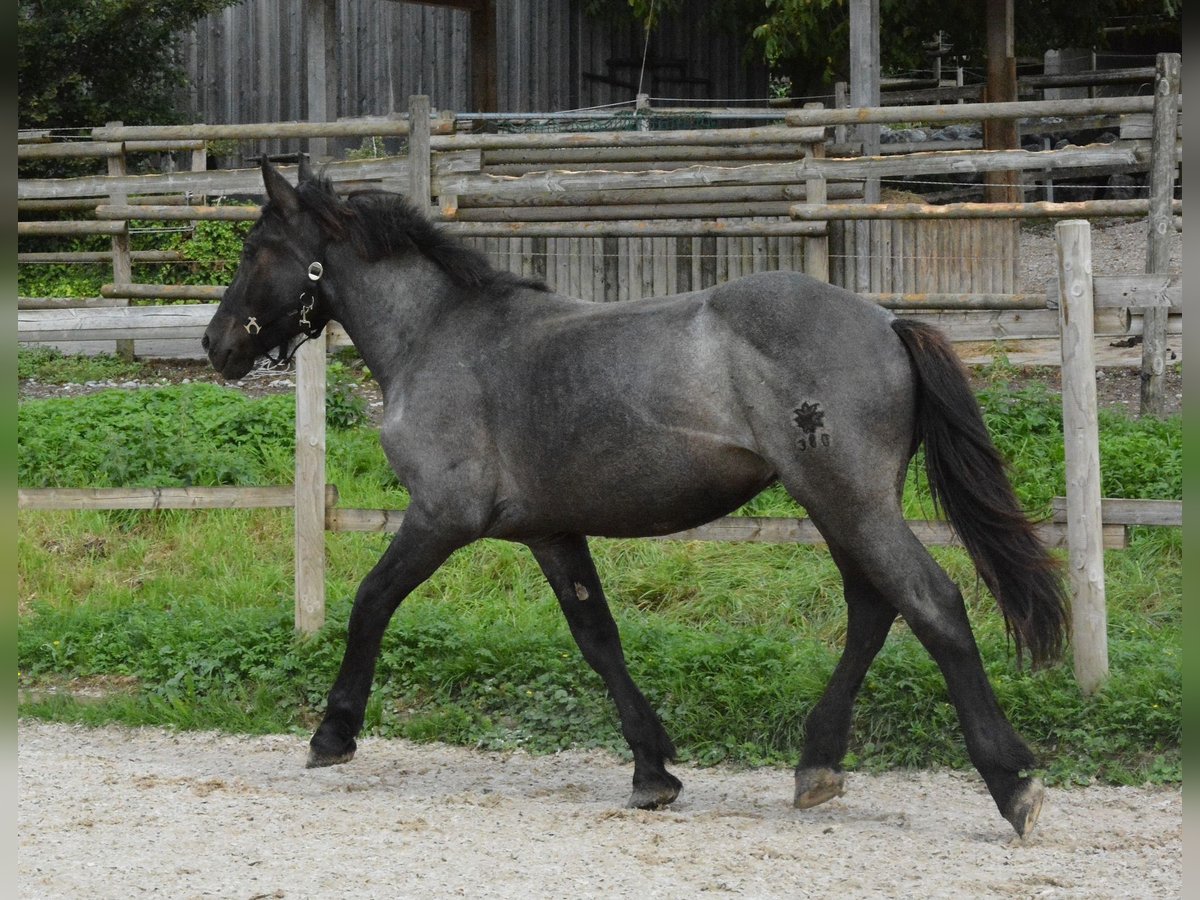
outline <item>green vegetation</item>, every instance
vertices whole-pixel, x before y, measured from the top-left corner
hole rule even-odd
[[[18,679],[21,714],[92,723],[111,721],[257,732],[307,730],[314,726],[340,659],[351,596],[388,541],[383,535],[328,535],[328,626],[311,640],[293,637],[291,521],[287,510],[262,511],[21,513],[18,543]],[[803,716],[819,696],[839,654],[845,619],[837,571],[824,550],[812,547],[598,540],[593,549],[625,638],[629,664],[686,758],[700,761],[795,762]],[[402,606],[386,636],[366,725],[370,733],[541,752],[575,745],[626,751],[600,680],[584,665],[533,560],[523,547],[488,540],[462,550]],[[998,614],[963,553],[945,548],[934,553],[963,589],[990,677],[1013,722],[1036,746],[1054,782],[1174,780],[1181,778],[1182,666],[1182,541],[1179,529],[1134,529],[1131,548],[1107,553],[1112,678],[1098,697],[1080,698],[1068,663],[1033,673],[1017,669]],[[253,400],[210,384],[25,402],[18,411],[20,485],[286,483],[291,480],[293,401],[289,396]],[[849,764],[856,767],[967,765],[961,737],[937,667],[902,624],[897,626],[863,685]],[[1012,477],[1030,509],[1045,512],[1050,497],[1063,492],[1058,400],[1036,385],[1010,389],[1005,370],[995,369],[980,396],[999,444],[1017,460]],[[1181,497],[1181,421],[1139,422],[1105,414],[1101,422],[1106,492],[1128,496]],[[375,434],[351,416],[328,436],[328,475],[347,506],[403,508],[408,498],[386,465]],[[797,514],[787,495],[770,490],[743,511],[765,515]],[[913,517],[932,514],[922,478],[913,475],[906,502]],[[98,699],[49,688],[100,687]]]
[[[181,254],[183,261],[174,263],[136,263],[132,269],[135,282],[167,284],[225,285],[231,280],[245,237],[253,223],[248,221],[200,221],[182,229],[175,223],[149,222],[133,220],[129,225],[136,230],[133,250],[174,250]],[[99,297],[101,284],[112,280],[111,262],[84,264],[47,264],[25,265],[18,268],[18,295],[24,297]],[[22,239],[22,249],[52,249],[63,253],[110,250],[109,238],[101,237]]]

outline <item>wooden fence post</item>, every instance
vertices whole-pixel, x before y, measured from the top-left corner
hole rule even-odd
[[[827,230],[824,236],[804,238],[804,260],[803,267],[806,274],[826,282],[829,282],[829,239]],[[809,204],[824,204],[828,203],[827,192],[827,181],[823,178],[807,179],[805,185],[805,202]],[[805,159],[819,159],[825,157],[825,145],[823,141],[805,145]],[[804,104],[805,109],[823,108],[823,103],[814,102]]]
[[[133,282],[131,248],[127,221],[121,232],[113,235],[111,240],[113,275],[113,284],[126,285]],[[120,177],[127,174],[124,144],[122,143],[121,152],[108,157],[107,169],[109,176]],[[117,339],[115,348],[117,356],[131,361],[134,357],[134,341],[130,339]],[[127,199],[124,189],[109,193],[109,203],[113,205],[126,205]],[[119,120],[106,123],[108,127],[118,127],[123,124]]]
[[[427,95],[415,95],[409,97],[408,104],[410,127],[408,138],[408,155],[410,184],[409,198],[424,215],[428,216],[431,198],[430,100]]]
[[[1065,461],[1069,576],[1072,599],[1071,624],[1075,677],[1084,696],[1099,690],[1108,673],[1106,597],[1105,592],[1097,408],[1094,359],[1094,306],[1090,230],[1087,220],[1070,220],[1056,224],[1062,363],[1062,391]]]
[[[1145,270],[1147,274],[1166,274],[1169,268],[1170,246],[1174,227],[1172,209],[1176,163],[1177,100],[1180,87],[1181,58],[1179,54],[1162,53],[1157,56],[1150,170],[1150,211],[1148,217],[1148,250]],[[1143,345],[1140,393],[1140,414],[1144,416],[1162,416],[1165,409],[1165,362],[1168,309],[1161,307],[1147,307],[1143,311]]]
[[[326,337],[323,333],[301,345],[296,354],[296,440],[295,463],[295,628],[301,634],[314,634],[323,626],[325,617],[325,520],[326,480],[325,465]]]

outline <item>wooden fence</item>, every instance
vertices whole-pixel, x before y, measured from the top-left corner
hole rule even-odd
[[[1040,535],[1051,546],[1068,548],[1072,596],[1072,631],[1076,679],[1086,694],[1101,686],[1108,668],[1102,551],[1124,547],[1129,525],[1182,525],[1182,502],[1172,501],[1101,500],[1094,364],[1092,342],[1098,310],[1123,309],[1133,294],[1140,303],[1166,309],[1180,301],[1180,280],[1156,275],[1092,277],[1088,222],[1068,220],[1056,226],[1060,261],[1056,293],[1061,299],[1056,314],[1062,334],[1062,372],[1067,481],[1066,497],[1056,499],[1052,520],[1038,525]],[[325,482],[325,369],[327,350],[350,344],[341,328],[332,324],[322,336],[305,344],[297,355],[296,477],[293,487],[206,488],[18,489],[18,509],[295,508],[296,628],[305,634],[318,630],[325,620],[324,531],[395,532],[403,518],[402,511],[340,508],[336,489]],[[28,319],[19,318],[19,334],[43,338],[69,333],[79,339],[112,339],[115,328],[122,334],[164,330],[198,339],[212,314],[211,305],[170,308],[131,308],[92,311],[60,310],[53,314],[74,325],[57,331],[30,332]],[[819,544],[823,540],[808,519],[729,517],[663,539]],[[919,539],[928,545],[959,546],[958,538],[944,521],[909,522]]]
[[[946,121],[1070,112],[1155,113],[1152,145],[1071,147],[1055,151],[952,151],[854,159],[823,156],[824,129],[841,121],[904,121],[918,114],[907,108],[794,111],[785,124],[700,137],[692,132],[611,132],[603,134],[455,134],[447,117],[432,115],[424,98],[415,98],[409,117],[383,121],[212,126],[107,126],[92,132],[97,145],[153,140],[204,140],[229,136],[388,134],[408,137],[408,158],[331,163],[327,172],[340,188],[379,186],[407,191],[455,233],[481,240],[691,240],[691,257],[676,243],[676,257],[652,253],[639,275],[642,293],[662,293],[673,271],[676,286],[701,287],[707,277],[694,252],[697,241],[783,238],[803,240],[803,268],[819,277],[830,277],[828,221],[901,215],[924,220],[944,213],[841,203],[863,179],[894,174],[1089,170],[1103,165],[1151,167],[1153,198],[1116,207],[1092,204],[1008,204],[1006,216],[1149,215],[1152,239],[1152,277],[1093,280],[1087,262],[1074,263],[1047,295],[1012,293],[1002,282],[985,294],[948,290],[942,281],[919,293],[891,270],[890,289],[867,293],[879,302],[940,325],[955,339],[980,341],[1063,336],[1064,378],[1095,382],[1091,363],[1079,349],[1096,335],[1126,335],[1181,326],[1178,283],[1166,275],[1161,247],[1171,226],[1178,83],[1177,73],[1161,72],[1155,97],[1076,101],[920,107],[920,118]],[[103,232],[113,237],[114,281],[101,292],[112,298],[167,297],[218,300],[223,288],[137,284],[129,276],[128,220],[253,219],[258,208],[158,202],[165,197],[258,194],[261,184],[256,170],[130,176],[113,168],[107,177],[18,182],[19,210],[95,206],[95,219],[47,224],[18,222],[18,234]],[[306,343],[297,356],[297,457],[295,486],[297,629],[311,633],[324,622],[324,530],[393,530],[400,512],[340,509],[324,481],[324,368],[327,339]],[[209,305],[91,309],[27,309],[17,313],[20,341],[127,340],[132,336],[198,339],[213,312]],[[1125,525],[1148,516],[1143,507],[1085,502],[1080,513],[1070,473],[1064,512],[1041,529],[1051,545],[1069,543],[1071,555],[1123,545]],[[186,494],[149,490],[137,493],[19,491],[19,508],[43,508],[48,504],[246,505],[237,491],[195,489]],[[807,521],[730,518],[681,534],[677,539],[820,541]],[[484,172],[484,154],[507,149],[529,154],[562,148],[595,151],[603,170],[548,170],[498,174]],[[803,149],[781,162],[737,158],[737,146],[753,137],[755,143]],[[1068,333],[1059,317],[1082,293],[1101,298],[1092,311],[1068,313],[1079,332]],[[618,155],[646,148],[678,148],[672,166]],[[945,523],[913,523],[918,535],[928,543],[955,543]],[[993,205],[963,203],[954,213],[979,225],[997,215]],[[554,267],[560,290],[585,281],[582,255],[578,269]],[[760,216],[763,207],[778,190],[789,204],[782,215]],[[1091,664],[1078,674],[1082,689],[1092,691],[1103,677]],[[1074,460],[1096,444],[1087,434],[1066,442]],[[1155,513],[1159,524],[1180,524],[1181,503]],[[1075,638],[1096,645],[1094,615]],[[253,502],[278,506],[283,496],[277,489]],[[616,269],[615,281],[637,281],[632,269]],[[601,243],[602,266],[592,257],[592,274],[611,265]],[[327,343],[336,347],[345,337],[331,325]],[[1061,255],[1072,245],[1067,228],[1059,234]],[[740,203],[742,216],[723,216]]]

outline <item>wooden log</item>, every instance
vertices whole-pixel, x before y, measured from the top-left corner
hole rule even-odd
[[[556,194],[515,196],[509,193],[478,192],[455,196],[457,209],[469,209],[485,207],[542,206],[582,206],[671,203],[689,204],[698,203],[801,201],[807,199],[807,186],[800,184],[779,183],[766,185],[727,185],[707,187],[691,186],[645,190],[617,188]],[[861,199],[861,184],[854,182],[841,182],[828,186],[827,199]]]
[[[170,152],[184,150],[195,150],[204,147],[203,141],[189,140],[185,141],[153,141],[115,142],[78,141],[35,144],[18,143],[17,160],[40,159],[103,158],[128,153],[151,152]]]
[[[431,200],[431,158],[429,113],[430,101],[428,95],[413,95],[408,99],[409,118],[412,123],[408,141],[409,181],[407,193],[409,200],[422,212],[427,213]]]
[[[527,237],[577,237],[596,236],[663,237],[715,235],[728,236],[752,236],[764,234],[779,236],[809,236],[824,233],[825,223],[779,221],[768,223],[759,223],[736,219],[690,220],[677,219],[673,220],[630,220],[562,222],[448,222],[441,227],[448,232],[461,236],[486,237],[520,236]]]
[[[132,266],[130,236],[127,228],[111,236],[111,243],[113,282],[118,283],[128,283],[132,281]],[[107,170],[115,185],[108,198],[110,205],[122,205],[126,203],[127,195],[123,188],[117,186],[121,178],[126,175],[126,162],[123,152],[108,156]],[[135,354],[132,340],[118,340],[116,346],[117,356],[130,362]],[[120,125],[120,122],[111,122],[110,125]]]
[[[829,238],[827,234],[806,239],[804,243],[804,260],[803,264],[805,273],[819,280],[828,282],[830,278],[829,263]],[[835,191],[843,185],[832,185],[833,191],[825,178],[809,178],[805,182],[806,202],[818,205],[826,204],[830,198],[836,199]],[[813,142],[807,146],[804,154],[806,158],[815,159],[825,158],[826,150],[824,142]],[[821,103],[805,104],[808,109],[821,108]]]
[[[33,222],[17,222],[17,237],[53,237],[95,235],[117,235],[126,233],[126,224],[122,221],[31,221]]]
[[[123,307],[128,305],[128,300],[123,298],[89,297],[43,298],[18,297],[18,310],[51,309],[105,308]]]
[[[483,160],[484,170],[512,175],[520,171],[540,171],[548,169],[570,169],[586,165],[605,167],[613,163],[651,162],[660,168],[669,163],[690,163],[720,161],[714,164],[733,164],[760,161],[781,161],[794,159],[804,154],[805,144],[768,144],[740,146],[718,145],[709,146],[699,145],[687,146],[657,145],[625,147],[557,148],[537,151],[531,150],[498,150],[486,151]]]
[[[1176,167],[1174,148],[1178,117],[1177,101],[1180,84],[1181,54],[1162,53],[1157,56],[1155,89],[1148,226],[1147,273],[1165,274],[1169,271],[1171,239],[1174,233],[1172,210]],[[1141,372],[1140,415],[1161,417],[1165,411],[1165,388],[1167,311],[1159,307],[1147,307],[1144,311],[1143,351]]]
[[[555,221],[559,222],[687,218],[750,218],[760,216],[786,217],[793,205],[788,201],[767,201],[745,202],[727,201],[719,203],[658,203],[590,206],[480,207],[464,209],[460,207],[452,220],[462,222],[524,222]]]
[[[105,126],[92,129],[91,136],[94,141],[170,140],[262,140],[281,139],[378,137],[404,137],[410,132],[407,118],[375,118],[340,119],[333,122],[296,121],[234,124],[197,124],[175,125]]]
[[[1019,87],[1024,91],[1049,87],[1092,86],[1137,83],[1151,83],[1155,76],[1155,68],[1150,66],[1115,69],[1096,70],[1046,75],[1028,75],[1018,78]]]
[[[744,128],[690,129],[655,131],[621,131],[544,133],[532,132],[503,134],[481,133],[431,137],[432,149],[445,151],[466,150],[535,150],[563,148],[636,147],[758,146],[770,144],[804,144],[824,140],[823,126],[807,126],[799,127],[774,125]]]
[[[111,261],[111,251],[56,251],[52,252],[30,251],[17,253],[17,262],[24,264],[76,264],[107,263]],[[185,257],[178,251],[132,250],[130,255],[134,264],[170,264],[184,261]]]
[[[279,486],[252,486],[93,488],[18,488],[17,508],[32,510],[84,510],[119,509],[142,510],[175,509],[237,509],[290,508],[294,506],[295,491],[293,485]],[[336,486],[330,484],[326,489],[325,504],[330,507],[337,503],[338,493]]]
[[[878,156],[855,159],[808,158],[789,163],[769,163],[730,167],[700,165],[668,171],[649,170],[629,173],[553,171],[510,177],[481,174],[449,175],[435,180],[436,192],[463,195],[480,192],[513,195],[528,193],[539,195],[555,192],[602,190],[615,188],[636,189],[747,184],[753,185],[800,183],[813,178],[856,182],[865,178],[1013,170],[1069,171],[1082,166],[1112,166],[1145,164],[1146,151],[1142,149],[1103,144],[1048,151],[953,151],[913,154],[903,157]]]
[[[1102,519],[1106,525],[1178,527],[1183,525],[1183,500],[1176,500],[1101,498]],[[1054,522],[1064,524],[1068,523],[1067,498],[1055,496],[1052,500],[1052,513]]]
[[[146,204],[142,205],[120,204],[98,204],[94,211],[98,220],[120,220],[139,219],[155,221],[256,221],[261,215],[261,207],[250,205],[222,206],[189,206]]]
[[[1061,302],[1059,313],[1061,327],[1063,427],[1064,431],[1069,574],[1072,595],[1071,622],[1075,677],[1084,695],[1094,694],[1108,677],[1107,626],[1103,550],[1097,410],[1093,348],[1092,269],[1090,227],[1086,221],[1071,220],[1056,224],[1056,235]]]
[[[792,205],[790,215],[799,220],[821,221],[839,219],[943,219],[1019,218],[1116,217],[1145,215],[1149,209],[1149,200],[1134,199],[1130,200],[1097,200],[1073,202],[1032,202],[1010,203],[970,202],[939,204],[906,203],[852,204],[827,204],[803,203]],[[1178,207],[1182,211],[1182,201],[1178,201]]]
[[[851,107],[843,109],[806,110],[790,110],[784,116],[786,124],[791,127],[853,125],[863,123],[892,124],[916,121],[925,122],[972,122],[990,118],[1065,117],[1146,112],[1153,110],[1153,99],[1148,97],[1111,97],[1089,99],[1016,101],[988,103],[873,107]]]
[[[325,617],[325,551],[326,485],[325,464],[326,442],[325,408],[326,394],[326,340],[323,334],[302,344],[296,354],[296,446],[295,469],[295,627],[300,634],[314,634],[323,626]]]
[[[890,309],[916,310],[928,309],[967,310],[1043,310],[1047,309],[1046,296],[1039,294],[973,293],[960,292],[923,293],[903,292],[877,292],[859,294],[863,297]]]
[[[194,196],[262,196],[263,188],[260,168],[254,168],[179,172],[148,175],[126,175],[115,183],[110,176],[92,176],[62,179],[18,179],[17,201],[61,199],[108,196],[116,189],[123,189],[128,195],[183,194]],[[342,191],[369,185],[391,185],[389,189],[407,191],[408,163],[406,157],[332,162],[323,168],[323,173]],[[480,155],[478,151],[433,154],[433,170],[438,178],[480,171]],[[279,166],[281,173],[293,183],[296,179],[297,166]]]
[[[102,284],[100,291],[103,297],[124,297],[132,299],[186,299],[219,300],[224,296],[225,286],[207,285],[167,285],[130,283],[118,284]]]
[[[1164,307],[1176,311],[1183,311],[1182,273],[1131,275],[1093,275],[1094,306],[1098,309],[1129,307],[1133,308]],[[1057,308],[1060,302],[1058,281],[1047,282],[1046,307]]]

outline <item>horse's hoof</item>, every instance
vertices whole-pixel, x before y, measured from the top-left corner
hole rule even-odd
[[[305,768],[316,768],[340,764],[348,762],[354,757],[356,749],[356,741],[352,738],[346,740],[338,741],[325,734],[320,728],[310,741],[310,746]]]
[[[808,809],[844,795],[845,774],[828,768],[807,768],[798,770],[795,777],[794,807],[800,809]]]
[[[667,806],[677,798],[682,788],[682,782],[667,772],[668,781],[651,785],[635,786],[626,804],[626,808],[652,810]]]
[[[1026,837],[1036,824],[1043,803],[1045,791],[1041,780],[1037,778],[1029,778],[1023,789],[1015,795],[1005,816],[1020,837]]]
[[[314,749],[310,747],[305,768],[314,768],[325,767],[349,762],[354,756],[355,750],[353,749],[341,754],[335,755],[326,755],[319,753]]]

